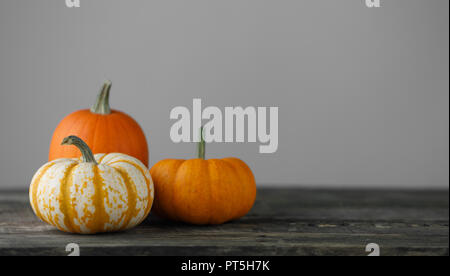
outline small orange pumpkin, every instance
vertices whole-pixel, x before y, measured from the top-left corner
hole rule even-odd
[[[199,158],[190,160],[168,159],[160,161],[151,168],[150,173],[154,182],[155,192],[155,200],[153,210],[158,216],[178,221],[195,224],[219,224],[242,217],[249,212],[253,205],[256,197],[256,186],[254,176],[251,170],[242,160],[235,158],[213,159],[205,160],[205,143],[201,134],[201,141],[199,145]]]
[[[110,109],[109,102],[109,95],[112,83],[108,81],[104,85],[97,98],[97,100],[90,110],[87,109],[74,112],[65,117],[59,124],[55,130],[51,142],[49,152],[49,161],[61,158],[75,158],[81,156],[80,152],[74,147],[61,147],[60,142],[65,137],[72,135],[77,136],[84,140],[91,149],[93,153],[108,153],[117,152],[126,154],[135,157],[148,166],[148,147],[144,132],[135,120],[125,113],[115,110]]]

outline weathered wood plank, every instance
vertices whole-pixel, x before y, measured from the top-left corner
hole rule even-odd
[[[255,255],[365,255],[365,245],[374,242],[380,245],[382,255],[448,255],[449,230],[448,226],[449,214],[448,191],[360,191],[346,190],[342,191],[286,189],[260,189],[254,208],[248,215],[240,220],[217,226],[195,226],[170,222],[151,216],[139,226],[126,232],[88,236],[74,235],[61,232],[39,221],[34,215],[29,205],[27,191],[0,191],[0,255],[66,255],[65,248],[66,244],[73,242],[80,244],[82,255]]]

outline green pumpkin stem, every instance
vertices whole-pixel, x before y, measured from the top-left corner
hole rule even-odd
[[[93,113],[104,115],[110,114],[111,112],[110,106],[109,103],[109,98],[110,90],[112,85],[111,81],[106,81],[97,97],[96,101],[90,110]]]
[[[203,125],[200,129],[200,142],[198,144],[198,158],[205,160],[205,142],[203,136]]]
[[[83,140],[76,136],[69,136],[64,138],[61,144],[62,145],[73,145],[77,147],[80,151],[82,155],[83,161],[85,163],[93,163],[97,164],[97,163],[91,150],[89,147]]]

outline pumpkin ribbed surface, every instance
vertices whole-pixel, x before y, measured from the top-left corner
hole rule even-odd
[[[101,232],[107,232],[125,230],[137,225],[143,221],[150,211],[153,202],[154,192],[152,179],[145,165],[136,158],[120,153],[112,153],[108,154],[96,154],[95,159],[98,164],[84,162],[80,159],[57,159],[46,164],[37,171],[32,180],[29,192],[30,202],[33,210],[40,219],[66,232],[89,234]]]
[[[65,117],[59,124],[55,130],[50,144],[49,155],[49,161],[61,158],[75,158],[81,156],[80,152],[74,147],[61,147],[60,142],[65,136],[72,135],[76,135],[85,141],[94,153],[105,153],[120,152],[137,158],[147,166],[149,157],[147,141],[144,133],[138,123],[130,116],[122,112],[112,109],[110,114],[106,115],[97,114],[93,113],[89,110],[81,110],[72,113]]]
[[[60,143],[63,138],[70,135],[79,137],[88,145],[93,153],[109,153],[120,152],[135,157],[148,166],[148,145],[143,131],[137,122],[130,116],[118,110],[111,109],[109,103],[109,96],[112,83],[108,80],[103,86],[94,104],[91,109],[80,110],[67,115],[58,125],[54,131],[49,150],[49,161],[61,158],[76,158],[81,156],[80,151],[73,147],[61,147]]]
[[[150,171],[155,184],[156,195],[154,207],[155,214],[165,218],[195,224],[219,224],[242,217],[249,212],[253,205],[256,197],[256,186],[254,176],[251,170],[242,160],[235,158],[227,158],[223,159],[211,159],[207,160],[199,159],[182,160],[176,159],[168,159],[160,161],[153,166]]]

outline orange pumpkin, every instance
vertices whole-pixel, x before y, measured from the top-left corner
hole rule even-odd
[[[160,161],[151,168],[150,173],[154,182],[155,192],[155,200],[153,210],[158,216],[178,221],[195,224],[219,224],[242,217],[249,212],[253,205],[256,197],[256,188],[254,176],[251,170],[242,160],[235,158],[213,159],[205,160],[205,143],[201,134],[201,141],[199,145],[199,158],[190,160],[168,159]]]
[[[126,154],[135,157],[148,167],[148,145],[143,131],[136,121],[128,115],[120,111],[110,109],[109,102],[109,95],[111,87],[111,82],[107,81],[104,85],[95,102],[91,109],[80,110],[72,113],[65,117],[59,124],[54,132],[49,151],[49,161],[61,158],[74,158],[82,156],[76,147],[60,147],[60,141],[67,136],[74,135],[79,137],[86,142],[91,149],[93,153],[108,153],[117,152]]]

